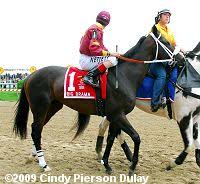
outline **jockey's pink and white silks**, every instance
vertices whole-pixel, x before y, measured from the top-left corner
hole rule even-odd
[[[80,69],[85,70],[90,70],[96,67],[100,64],[106,62],[104,61],[109,61],[111,62],[113,66],[117,65],[117,61],[116,57],[108,56],[89,56],[82,54],[81,53],[79,62],[80,66]]]

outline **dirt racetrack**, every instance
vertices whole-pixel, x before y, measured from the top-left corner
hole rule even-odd
[[[136,170],[136,174],[142,176],[149,176],[148,183],[154,183],[163,184],[167,183],[182,184],[182,183],[195,184],[200,183],[200,168],[195,164],[194,150],[189,154],[183,165],[177,167],[170,171],[165,171],[165,168],[170,159],[174,159],[181,151],[183,147],[181,136],[176,122],[147,114],[135,108],[135,110],[127,116],[129,120],[139,133],[141,138],[141,148],[139,160],[139,163]],[[75,174],[82,174],[85,176],[106,176],[103,166],[96,160],[95,146],[99,123],[101,119],[100,117],[92,116],[90,123],[84,134],[75,141],[71,142],[74,132],[68,132],[71,127],[72,127],[76,112],[64,106],[63,109],[56,114],[44,128],[42,136],[43,149],[45,150],[46,161],[52,170],[48,175],[57,176],[62,175],[71,176]],[[35,174],[39,177],[41,174],[38,164],[36,162],[26,163],[28,157],[31,151],[32,146],[30,126],[32,122],[32,113],[29,114],[28,131],[28,139],[22,141],[14,136],[12,133],[12,120],[14,113],[14,102],[0,102],[0,183],[6,183],[4,178],[6,174],[27,174],[25,173]],[[115,141],[110,158],[110,164],[115,172],[111,175],[117,177],[121,174],[127,174],[128,172],[129,162],[127,161],[123,152],[117,141]],[[130,139],[126,136],[128,143],[133,150],[133,144]],[[37,177],[36,183],[42,183]],[[55,184],[60,182],[51,182]],[[76,183],[82,183],[80,181]]]

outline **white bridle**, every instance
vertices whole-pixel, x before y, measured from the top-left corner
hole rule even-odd
[[[158,38],[151,32],[150,34],[154,40],[156,44],[156,55],[154,60],[152,61],[144,61],[144,63],[153,63],[164,62],[168,62],[170,66],[171,65],[175,62],[174,61],[173,56],[179,53],[180,52],[180,48],[176,47],[174,51],[175,52],[171,52],[159,39],[161,37],[161,33]],[[158,44],[163,48],[170,58],[171,59],[157,60],[158,52],[159,47]]]

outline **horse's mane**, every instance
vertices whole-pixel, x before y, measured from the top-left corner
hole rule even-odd
[[[133,57],[138,51],[140,47],[143,42],[147,37],[146,36],[142,36],[137,43],[137,44],[127,51],[123,56],[129,58]],[[160,36],[159,35],[159,31],[157,29],[155,24],[153,25],[151,30],[156,37]],[[170,45],[170,44],[163,36],[162,39],[166,45],[167,44]],[[119,60],[118,64],[122,63],[121,62],[121,60]]]
[[[136,54],[136,53],[140,47],[142,43],[146,38],[146,36],[142,36],[137,43],[137,44],[127,51],[124,55],[124,57],[130,58],[132,56]],[[154,24],[151,30],[154,34],[157,38],[158,36],[158,31],[155,25]],[[169,43],[166,39],[165,41],[168,43]]]
[[[132,56],[137,52],[140,46],[144,40],[145,40],[146,36],[142,36],[137,43],[137,44],[127,51],[124,55],[124,57],[130,58]]]

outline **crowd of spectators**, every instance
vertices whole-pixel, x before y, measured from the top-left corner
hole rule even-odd
[[[17,73],[13,74],[9,73],[4,73],[0,75],[0,88],[16,88],[16,86],[17,82],[26,78],[29,74],[27,73]]]

